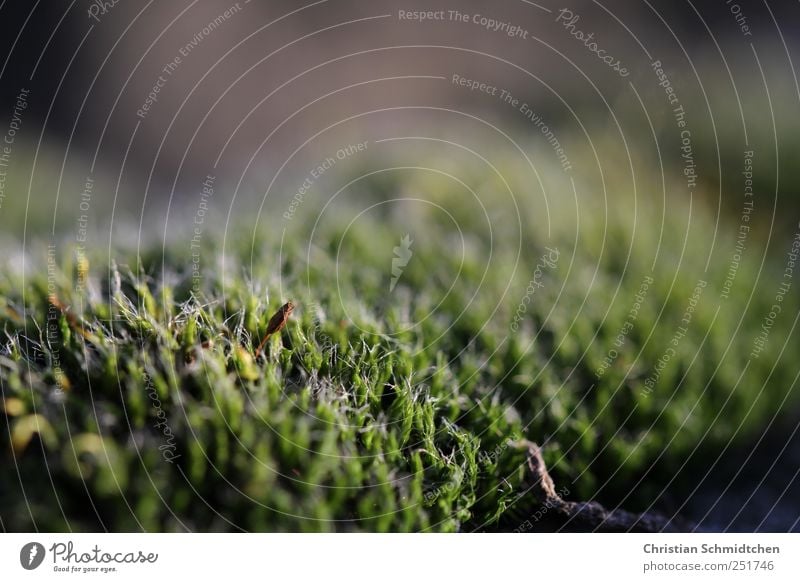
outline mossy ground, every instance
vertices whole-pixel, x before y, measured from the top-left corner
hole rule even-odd
[[[521,227],[506,203],[501,227],[487,234],[482,215],[439,193],[448,215],[426,208],[363,217],[347,228],[347,221],[329,221],[310,234],[311,214],[251,236],[252,226],[223,237],[204,233],[201,276],[193,278],[188,239],[133,248],[92,249],[78,262],[72,244],[59,240],[49,260],[46,246],[29,246],[26,273],[7,265],[0,276],[0,384],[8,429],[0,431],[2,526],[8,530],[39,530],[458,531],[513,529],[537,511],[537,500],[527,494],[524,438],[539,443],[557,485],[572,499],[595,499],[632,508],[647,508],[665,491],[686,487],[674,470],[757,430],[783,407],[795,381],[797,344],[792,315],[777,319],[762,357],[750,358],[753,341],[773,301],[783,259],[743,261],[728,301],[718,298],[729,267],[726,245],[713,262],[702,256],[713,221],[697,215],[689,232],[681,221],[639,214],[638,230],[602,213],[553,231]],[[271,315],[289,298],[298,305],[283,333],[272,338],[263,357],[253,353]],[[700,280],[705,283],[687,328],[649,393],[644,386],[676,335]],[[391,293],[393,249],[410,232],[413,252]],[[647,277],[653,277],[631,326],[625,324]],[[783,313],[797,313],[796,296],[789,296]],[[556,248],[558,261],[540,262]],[[533,211],[522,202],[521,217]]]

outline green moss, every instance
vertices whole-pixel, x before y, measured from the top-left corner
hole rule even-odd
[[[550,236],[514,240],[514,229],[494,233],[490,248],[486,236],[469,239],[470,253],[453,244],[450,219],[424,213],[413,220],[414,254],[394,291],[388,293],[393,248],[410,226],[401,222],[361,220],[348,235],[335,228],[317,231],[310,263],[306,260],[308,235],[301,216],[289,224],[286,239],[299,241],[279,250],[276,240],[227,240],[227,254],[256,265],[249,277],[222,277],[207,268],[201,289],[190,292],[191,273],[178,248],[169,252],[169,283],[159,280],[161,253],[147,248],[148,260],[118,249],[115,263],[141,265],[140,272],[103,265],[104,252],[89,253],[91,295],[75,289],[67,245],[54,283],[60,303],[71,308],[49,329],[46,268],[23,279],[8,269],[0,279],[0,324],[7,334],[0,357],[0,383],[10,425],[30,430],[0,431],[2,464],[3,523],[7,529],[214,530],[323,531],[451,531],[503,527],[535,511],[536,501],[525,494],[525,452],[516,443],[524,438],[542,444],[552,475],[575,498],[626,499],[629,506],[651,502],[644,488],[629,498],[630,484],[644,476],[655,492],[701,443],[711,449],[746,435],[769,419],[793,385],[797,344],[790,316],[777,319],[762,357],[750,358],[752,343],[772,303],[783,260],[769,261],[752,297],[748,297],[759,266],[755,260],[743,262],[729,300],[718,299],[727,268],[724,252],[705,271],[705,257],[690,252],[680,256],[685,228],[669,221],[663,235],[641,226],[635,233],[621,220],[604,225],[586,221],[577,238],[567,225]],[[649,392],[644,385],[671,344],[697,283],[707,280],[686,333]],[[288,298],[299,306],[286,328],[257,358],[253,351],[272,313]],[[543,270],[535,295],[515,321],[544,248],[559,248],[558,265]],[[654,278],[634,322],[616,344],[645,276]],[[703,248],[711,222],[701,217],[688,235],[687,248]],[[215,265],[217,244],[210,232],[203,260]],[[612,233],[614,242],[598,253],[602,232]],[[784,314],[797,312],[797,298],[787,296]],[[23,434],[16,446],[16,466],[11,458],[13,434]],[[67,382],[55,380],[54,361]],[[642,224],[660,224],[660,218],[645,217]],[[598,374],[612,347],[616,354]],[[651,273],[656,247],[662,253]],[[41,478],[45,465],[52,481]]]

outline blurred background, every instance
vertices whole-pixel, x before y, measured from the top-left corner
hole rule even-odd
[[[565,186],[551,137],[564,147],[573,174],[594,185],[612,179],[628,190],[636,178],[639,195],[667,198],[660,170],[669,178],[682,172],[681,140],[670,102],[652,63],[659,60],[689,124],[699,194],[714,212],[740,212],[737,198],[723,193],[739,185],[744,149],[754,149],[764,228],[770,228],[774,199],[796,210],[798,87],[792,59],[798,44],[797,7],[794,3],[625,3],[573,2],[566,13],[559,5],[518,0],[486,5],[480,2],[415,3],[338,1],[296,2],[79,2],[56,6],[12,0],[2,3],[2,120],[10,125],[20,91],[29,91],[9,162],[2,210],[3,232],[19,237],[25,223],[29,229],[74,226],[87,176],[95,180],[90,207],[95,235],[106,233],[111,206],[126,219],[164,220],[182,223],[181,208],[193,206],[207,174],[215,176],[215,216],[242,215],[263,201],[285,208],[311,168],[347,144],[370,140],[368,155],[353,156],[326,175],[326,186],[346,175],[358,175],[371,158],[391,159],[409,151],[408,144],[375,141],[403,135],[461,137],[481,149],[515,149],[508,137],[536,151],[536,164],[548,193]],[[575,35],[583,33],[628,70],[623,78]],[[528,106],[552,132],[550,137],[501,96],[503,90]],[[454,75],[495,88],[495,95],[451,82]],[[776,211],[776,224],[791,227],[794,216]],[[433,12],[426,21],[400,15],[425,10]],[[326,196],[310,192],[315,204]],[[35,201],[36,214],[24,214]]]

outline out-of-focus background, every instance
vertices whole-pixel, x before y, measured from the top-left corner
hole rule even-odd
[[[99,232],[117,193],[117,210],[162,220],[165,206],[171,205],[170,219],[180,223],[180,208],[191,206],[207,174],[216,176],[218,209],[235,197],[233,215],[265,197],[283,208],[311,167],[347,143],[404,135],[464,136],[478,146],[512,147],[504,134],[537,148],[537,168],[558,160],[539,128],[500,96],[503,89],[531,108],[564,147],[575,174],[599,185],[612,173],[626,186],[635,172],[640,194],[662,196],[662,180],[650,170],[663,168],[668,178],[682,171],[679,129],[653,63],[658,60],[687,117],[700,194],[714,211],[738,211],[738,203],[722,192],[737,186],[745,148],[754,149],[763,219],[768,225],[776,189],[782,203],[795,205],[798,84],[792,58],[797,46],[797,6],[790,3],[605,3],[577,1],[568,6],[521,1],[416,3],[335,1],[311,2],[190,2],[141,4],[119,0],[115,2],[80,2],[58,7],[10,1],[2,6],[2,113],[9,123],[19,91],[30,91],[14,145],[3,208],[4,230],[20,235],[29,187],[38,212],[27,219],[30,229],[74,222],[87,175],[95,180],[91,208]],[[628,76],[618,75],[572,33],[592,34],[598,49],[623,64]],[[452,83],[453,74],[497,88],[494,96]],[[372,145],[368,155],[391,159],[402,144]],[[335,173],[350,173],[369,156],[359,155],[336,168]],[[438,11],[423,22],[403,15],[415,11]],[[778,211],[776,222],[792,224],[792,217]]]

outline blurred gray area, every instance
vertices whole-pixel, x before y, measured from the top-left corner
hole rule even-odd
[[[798,7],[774,2],[767,8],[744,3],[736,16],[727,5],[631,2],[605,3],[582,1],[569,3],[569,12],[579,17],[567,29],[558,4],[520,0],[491,3],[474,1],[412,2],[364,1],[272,2],[219,0],[138,3],[122,0],[44,7],[19,1],[4,3],[2,25],[7,60],[2,79],[3,112],[8,117],[20,88],[31,89],[31,105],[16,149],[14,186],[36,194],[36,202],[53,210],[28,216],[31,228],[72,222],[88,175],[95,179],[92,211],[98,221],[115,205],[135,218],[163,217],[166,206],[194,208],[202,183],[210,173],[216,177],[216,198],[258,204],[273,181],[268,203],[284,209],[312,167],[349,144],[405,135],[436,136],[498,151],[509,146],[498,129],[531,148],[545,174],[559,175],[557,161],[531,123],[501,97],[453,83],[453,75],[506,91],[536,112],[571,156],[577,174],[593,185],[609,180],[609,167],[623,173],[616,187],[632,187],[629,156],[639,165],[640,192],[657,191],[662,181],[641,178],[660,165],[681,167],[671,110],[650,63],[660,60],[690,119],[703,190],[713,209],[727,205],[721,194],[727,175],[740,168],[745,131],[764,168],[785,163],[782,188],[796,184],[790,151],[776,151],[773,115],[781,144],[797,144],[796,83],[790,59],[796,48]],[[327,177],[339,179],[362,172],[373,157],[412,159],[423,149],[378,147],[341,165]],[[597,46],[625,64],[630,74],[620,78],[573,35],[576,30],[592,35]],[[0,212],[20,220],[28,196],[8,196]],[[419,21],[401,15],[430,10],[444,15],[444,19]],[[777,186],[777,173],[766,171],[761,184],[768,192]],[[424,151],[424,158],[448,156],[442,147]],[[483,17],[497,23],[495,30],[482,24]],[[783,38],[776,33],[776,22],[782,23]],[[54,191],[64,192],[56,207]]]

